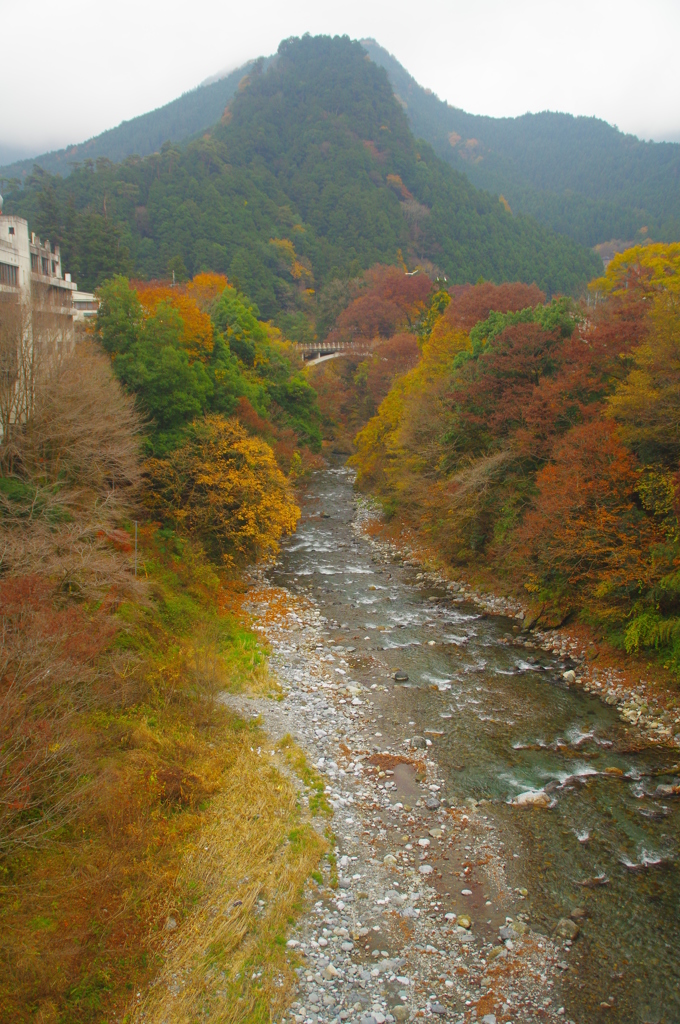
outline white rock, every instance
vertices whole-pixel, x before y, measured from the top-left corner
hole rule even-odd
[[[433,866],[426,864],[419,866],[419,873],[422,875],[430,875],[433,871]]]
[[[548,807],[551,801],[549,796],[542,790],[537,791],[531,790],[519,794],[512,802],[514,806],[529,806]]]

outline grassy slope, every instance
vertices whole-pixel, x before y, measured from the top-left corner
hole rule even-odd
[[[243,723],[213,699],[219,689],[253,688],[270,693],[276,685],[267,677],[263,651],[238,612],[238,595],[228,592],[198,550],[169,532],[146,528],[140,534],[139,568],[147,584],[143,600],[125,602],[115,615],[116,632],[103,662],[125,649],[136,654],[143,667],[135,696],[123,703],[94,705],[80,715],[71,742],[77,742],[81,776],[87,783],[74,810],[47,842],[16,850],[2,862],[0,1021],[99,1021],[117,1019],[156,974],[181,964],[184,1008],[195,1011],[205,1002],[205,975],[226,970],[228,1020],[268,1018],[264,1008],[285,998],[290,979],[283,954],[283,937],[305,881],[323,853],[324,843],[305,823],[294,786],[270,757],[265,765],[257,750],[267,742],[255,722]],[[209,908],[228,905],[237,895],[242,903],[215,922]],[[235,978],[245,962],[263,971],[254,983],[249,972]],[[97,630],[102,611],[91,610],[90,629]],[[296,766],[313,788],[314,780],[302,762]],[[206,943],[195,943],[197,921]],[[287,982],[275,991],[274,980],[283,974]],[[267,909],[263,916],[256,900],[265,898]],[[159,1002],[156,989],[145,1009]],[[164,927],[171,916],[178,929]]]

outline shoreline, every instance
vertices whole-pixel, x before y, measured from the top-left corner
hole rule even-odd
[[[453,573],[438,564],[437,554],[424,547],[407,526],[400,524],[396,541],[390,537],[377,502],[373,498],[357,495],[357,528],[366,539],[404,565],[422,569],[422,579],[433,585],[445,587],[456,602],[470,601],[486,613],[517,620],[517,635],[505,641],[530,650],[542,650],[564,658],[564,672],[574,674],[563,678],[566,685],[594,695],[610,706],[616,706],[620,719],[630,728],[635,728],[649,745],[666,747],[672,751],[680,750],[680,701],[669,707],[669,701],[677,701],[668,687],[640,676],[636,683],[630,677],[632,672],[644,671],[637,664],[621,665],[621,655],[607,645],[603,652],[586,627],[557,626],[552,629],[531,624],[529,607],[517,598],[479,589],[463,578],[452,579]],[[594,665],[594,661],[601,658],[600,666]]]
[[[257,629],[271,647],[270,667],[282,690],[280,700],[234,695],[223,698],[232,709],[248,717],[259,716],[273,743],[291,735],[325,783],[325,798],[332,804],[333,855],[306,894],[308,904],[287,944],[297,970],[299,990],[289,1012],[277,1019],[279,1024],[386,1024],[419,1018],[506,1024],[522,1021],[569,1021],[556,995],[562,973],[574,969],[581,954],[571,946],[579,927],[568,918],[551,937],[531,929],[524,910],[527,891],[512,889],[505,872],[506,851],[498,830],[485,813],[485,801],[467,800],[464,806],[452,806],[438,796],[444,785],[433,744],[414,747],[402,728],[395,737],[371,734],[368,716],[388,707],[389,689],[338,682],[326,660],[334,639],[316,603],[269,584],[260,572],[246,603]],[[313,822],[318,831],[329,824],[318,816]]]

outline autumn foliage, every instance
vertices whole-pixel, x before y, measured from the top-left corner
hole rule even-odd
[[[377,413],[357,435],[355,461],[360,486],[377,491],[388,513],[400,515],[419,529],[454,563],[481,566],[518,583],[550,623],[581,613],[602,623],[627,651],[656,647],[668,664],[680,667],[680,500],[680,245],[650,245],[616,256],[603,278],[593,282],[587,304],[558,299],[548,304],[535,286],[487,284],[453,288],[438,314],[421,317],[422,359],[404,375],[397,377]]]
[[[181,531],[201,540],[208,551],[230,570],[276,553],[281,536],[293,532],[300,514],[286,478],[278,467],[272,449],[258,437],[250,436],[237,419],[209,416],[193,425],[185,443],[164,460],[152,459],[145,464],[150,486],[148,499],[152,512],[166,522],[171,521]]]

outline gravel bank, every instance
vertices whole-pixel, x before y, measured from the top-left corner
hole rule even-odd
[[[282,687],[282,701],[225,695],[224,700],[243,715],[259,715],[274,740],[290,733],[326,780],[326,796],[333,808],[332,830],[336,838],[337,882],[328,872],[288,943],[298,965],[299,993],[281,1024],[338,1024],[342,1021],[378,1024],[418,1017],[495,1023],[566,1020],[558,995],[560,975],[569,969],[578,925],[567,918],[552,938],[533,932],[522,908],[526,890],[510,891],[504,870],[507,853],[484,812],[484,801],[454,808],[438,798],[442,785],[432,739],[405,735],[387,741],[377,729],[377,712],[389,699],[387,688],[377,685],[369,689],[351,680],[351,648],[334,643],[317,606],[273,587],[261,576],[255,581],[250,608],[256,626],[271,647],[270,669]]]

